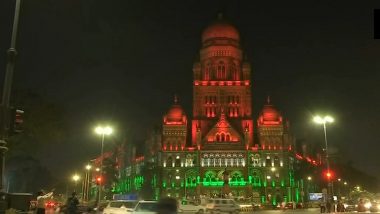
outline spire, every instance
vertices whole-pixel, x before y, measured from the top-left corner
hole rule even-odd
[[[174,96],[174,104],[178,104],[178,97],[176,93]]]
[[[270,102],[270,95],[268,95],[267,98],[267,103],[269,106]]]

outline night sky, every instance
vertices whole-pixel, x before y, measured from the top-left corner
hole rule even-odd
[[[242,48],[252,66],[254,120],[256,120],[268,94],[274,104],[290,122],[294,135],[311,143],[316,141],[323,142],[323,128],[310,122],[315,113],[328,113],[335,117],[336,122],[328,127],[329,147],[347,160],[352,160],[355,166],[373,175],[380,177],[380,160],[378,156],[380,149],[380,40],[373,40],[373,9],[380,8],[380,1],[198,1],[62,0],[23,0],[17,46],[19,54],[14,77],[14,90],[29,90],[39,94],[46,100],[62,107],[69,128],[64,142],[45,145],[38,154],[45,165],[49,167],[55,175],[66,176],[82,167],[86,161],[95,157],[100,153],[100,138],[94,135],[92,129],[100,121],[111,121],[116,128],[116,134],[108,141],[119,141],[125,137],[131,143],[141,143],[149,130],[160,122],[163,115],[173,102],[173,94],[177,94],[188,115],[191,115],[192,89],[192,65],[199,53],[201,31],[214,19],[219,11],[239,29],[242,40]],[[0,77],[3,78],[6,65],[6,51],[9,47],[14,4],[14,0],[0,0]]]

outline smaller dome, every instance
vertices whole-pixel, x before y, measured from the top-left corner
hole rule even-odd
[[[202,35],[202,42],[204,42],[210,39],[219,38],[224,38],[233,39],[237,41],[241,40],[240,39],[239,33],[238,31],[233,25],[222,19],[222,15],[220,13],[218,19],[219,20],[217,20],[206,28],[203,32]]]
[[[279,121],[281,117],[280,113],[271,105],[267,104],[269,105],[264,105],[262,112],[263,120],[266,121]]]
[[[182,121],[183,116],[185,116],[185,115],[184,111],[180,105],[176,104],[174,104],[170,109],[167,114],[166,116],[168,121],[173,122],[177,122]]]
[[[178,104],[178,99],[176,95],[174,98],[174,103],[166,114],[163,119],[165,124],[186,124],[187,122],[186,114],[185,113],[182,107]]]

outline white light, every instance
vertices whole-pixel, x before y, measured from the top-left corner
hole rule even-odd
[[[319,116],[315,116],[313,119],[314,122],[319,124],[323,124],[324,122],[324,120]]]
[[[178,180],[180,179],[180,176],[178,176],[174,177]]]
[[[78,181],[80,178],[80,176],[76,174],[75,175],[74,174],[72,178],[75,182]]]
[[[176,156],[176,159],[180,159],[180,156]]]
[[[276,171],[276,169],[277,168],[273,167],[271,169],[272,172]]]
[[[313,177],[309,176],[307,178],[309,181],[313,179],[311,178]]]
[[[370,207],[371,209],[372,204],[369,202],[368,202],[364,204],[365,208],[369,209]]]
[[[326,115],[328,116],[326,116],[323,118],[319,116],[315,116],[313,119],[314,122],[320,124],[330,123],[334,122],[334,118],[330,116]]]
[[[96,168],[96,171],[100,171],[100,168]]]
[[[109,135],[113,133],[113,129],[109,126],[104,127],[98,126],[95,128],[95,132],[100,135]]]
[[[331,123],[335,121],[334,120],[331,116],[325,116],[324,121]]]
[[[166,167],[166,162],[163,162],[163,167]]]
[[[271,179],[271,176],[268,176],[265,178],[270,179]]]
[[[85,170],[89,170],[93,167],[92,166],[88,164],[88,166],[87,164],[85,168],[87,169]]]
[[[178,168],[176,171],[177,172],[179,172]]]

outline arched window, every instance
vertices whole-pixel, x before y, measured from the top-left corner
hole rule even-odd
[[[167,159],[167,165],[168,167],[172,167],[172,162],[173,164],[172,158],[170,155]]]
[[[217,78],[220,79],[225,79],[226,77],[225,78],[226,74],[226,71],[224,62],[220,61],[217,67]]]
[[[260,155],[259,154],[255,154],[253,157],[253,163],[252,161],[253,166],[260,166],[261,165],[260,162]]]
[[[179,156],[177,156],[175,162],[175,167],[181,167],[181,160]]]
[[[225,140],[225,134],[223,132],[221,135],[221,141],[224,142]]]
[[[219,142],[220,142],[220,135],[218,133],[216,136],[216,141]]]
[[[268,167],[272,166],[271,157],[268,155],[266,158],[266,167]]]
[[[230,135],[228,133],[226,136],[226,141],[229,142],[230,140]]]
[[[280,165],[279,157],[277,156],[275,156],[274,159],[274,166],[279,167]]]
[[[212,64],[208,63],[205,69],[204,78],[204,80],[210,80],[211,65]]]

